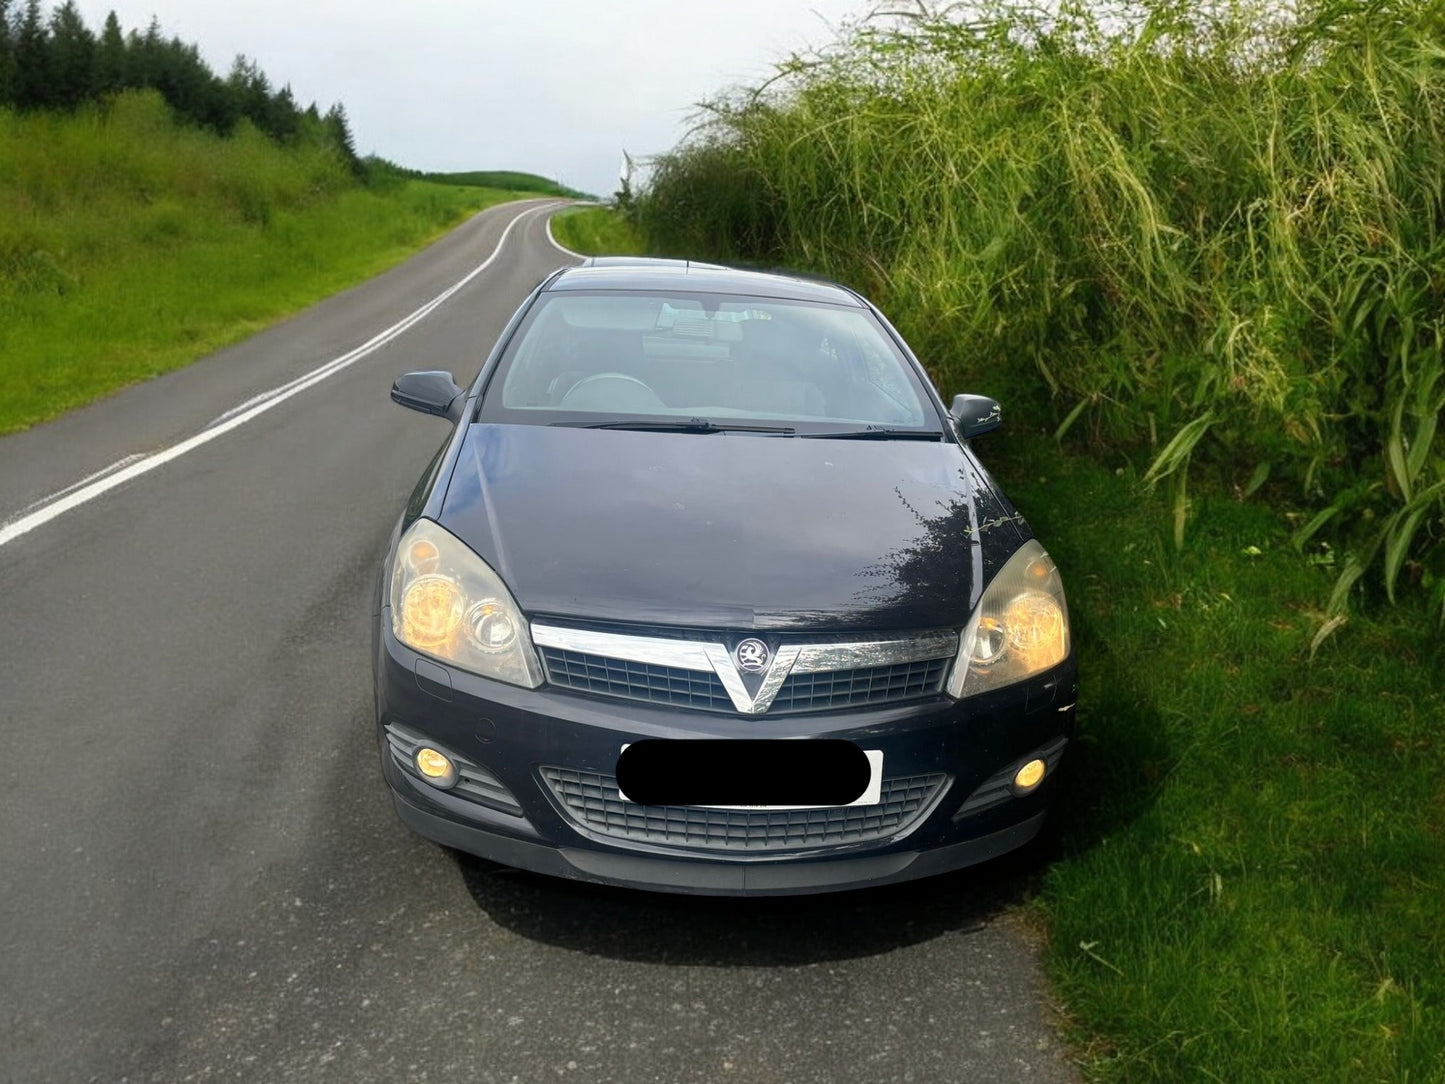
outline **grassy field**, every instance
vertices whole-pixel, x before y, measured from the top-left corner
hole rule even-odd
[[[516,193],[403,179],[373,188],[361,187],[336,156],[321,148],[281,148],[245,125],[230,139],[176,125],[155,94],[131,92],[112,103],[73,115],[0,113],[0,433],[21,429],[122,387],[178,367],[395,263],[469,214]]]
[[[583,255],[639,255],[645,252],[644,242],[634,227],[623,217],[604,207],[577,207],[554,215],[551,219],[551,227],[555,240],[566,248]]]
[[[419,174],[420,179],[453,185],[463,185],[543,195],[583,199],[594,198],[586,193],[560,184],[555,180],[530,173],[518,171],[468,171],[448,173],[426,172]]]
[[[1141,468],[1123,456],[1094,459],[1064,454],[1048,436],[1011,424],[978,446],[1061,566],[1080,655],[1079,731],[1060,808],[1058,850],[1034,906],[1048,935],[1048,965],[1091,1079],[1142,1081],[1441,1081],[1445,1074],[1445,748],[1438,739],[1445,714],[1445,648],[1418,596],[1374,618],[1358,617],[1311,660],[1309,646],[1335,568],[1295,552],[1285,525],[1268,508],[1217,490],[1196,494],[1198,527],[1176,552],[1165,501],[1143,493]]]

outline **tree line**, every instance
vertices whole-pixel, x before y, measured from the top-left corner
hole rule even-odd
[[[217,76],[202,59],[197,47],[164,34],[154,18],[144,32],[123,30],[113,10],[98,35],[87,27],[73,0],[45,14],[39,0],[27,0],[22,8],[13,0],[0,0],[0,106],[23,110],[70,110],[132,88],[157,90],[178,117],[226,137],[244,119],[278,143],[326,143],[334,147],[358,177],[365,175],[343,106],[337,102],[323,115],[314,103],[303,109],[297,104],[288,84],[276,89],[254,61],[238,55],[225,79]]]

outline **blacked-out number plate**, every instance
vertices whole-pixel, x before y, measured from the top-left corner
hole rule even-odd
[[[619,758],[616,772],[619,789],[626,801],[647,805],[790,808],[847,806],[873,795],[873,804],[881,784],[881,751],[865,751],[849,741],[838,739],[680,739],[649,739],[626,745]]]

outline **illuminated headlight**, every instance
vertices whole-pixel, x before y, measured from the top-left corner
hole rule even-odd
[[[1028,541],[1015,553],[989,584],[961,639],[960,651],[949,678],[947,692],[954,697],[969,696],[1008,685],[1050,669],[1066,659],[1071,646],[1066,602],[1060,577],[1045,549],[1035,540]]]
[[[541,685],[541,673],[524,619],[500,577],[464,544],[431,520],[417,519],[401,537],[391,575],[390,592],[393,631],[399,641],[413,649],[482,676],[530,688]]]

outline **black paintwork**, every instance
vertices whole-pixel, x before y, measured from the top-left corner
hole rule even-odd
[[[439,520],[499,572],[527,614],[709,628],[915,629],[962,626],[976,601],[982,575],[1024,541],[1021,523],[1008,515],[961,446],[943,442],[818,440],[738,434],[690,434],[477,424],[468,432],[450,480]]]
[[[451,372],[442,371],[424,371],[404,374],[398,377],[394,383],[391,392],[392,401],[411,409],[424,413],[448,418],[453,421],[459,420],[465,392],[456,384]]]
[[[667,626],[704,631],[729,644],[745,629],[813,637],[864,630],[960,629],[996,571],[1032,533],[956,432],[946,409],[897,331],[861,297],[835,284],[671,261],[607,260],[551,276],[517,311],[455,413],[463,419],[429,465],[393,534],[376,599],[375,675],[383,768],[403,820],[426,836],[515,865],[563,876],[674,891],[732,893],[820,891],[908,879],[983,860],[1031,839],[1055,787],[1052,775],[1037,792],[973,814],[955,815],[981,783],[1072,733],[1075,660],[1014,686],[958,701],[942,694],[898,705],[778,716],[733,716],[581,694],[544,685],[535,691],[491,681],[420,656],[392,636],[385,584],[399,533],[418,515],[436,519],[499,572],[527,617],[606,626]],[[757,432],[639,431],[475,422],[488,380],[535,299],[546,289],[678,289],[683,276],[689,290],[866,306],[880,319],[922,381],[947,435],[940,439],[815,439]],[[537,776],[543,764],[614,773],[623,746],[654,738],[833,738],[884,751],[886,776],[944,770],[951,778],[933,810],[904,838],[764,860],[691,854],[595,838],[565,817]],[[396,765],[380,727],[402,725],[497,778],[521,809],[520,816],[429,788]]]
[[[968,439],[984,434],[998,428],[1002,423],[1001,407],[997,401],[987,396],[968,394],[959,394],[954,397],[949,412],[961,437]]]

